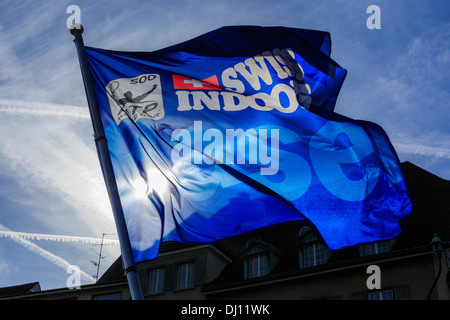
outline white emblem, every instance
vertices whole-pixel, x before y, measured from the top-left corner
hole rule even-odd
[[[112,81],[105,87],[108,97],[112,114],[117,125],[119,125],[123,119],[128,118],[135,122],[142,118],[146,119],[157,120],[161,119],[165,116],[160,77],[158,74],[144,74],[133,78],[121,78]]]

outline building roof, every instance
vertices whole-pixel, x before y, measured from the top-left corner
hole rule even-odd
[[[13,286],[0,288],[0,297],[12,296],[24,294],[32,292],[36,292],[41,291],[40,285],[39,282],[34,282],[30,283]]]
[[[406,183],[408,187],[413,207],[413,210],[408,221],[405,221],[405,226],[403,235],[398,238],[397,245],[402,247],[413,246],[430,243],[435,233],[439,236],[442,241],[450,241],[450,181],[441,178],[409,162],[404,162],[402,165]]]

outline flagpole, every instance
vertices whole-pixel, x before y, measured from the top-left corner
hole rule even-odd
[[[94,132],[96,146],[99,159],[110,201],[118,233],[121,250],[123,264],[129,287],[132,300],[143,300],[143,296],[133,255],[130,241],[119,196],[119,195],[106,138],[98,107],[87,59],[82,34],[85,28],[80,24],[74,24],[70,29],[71,34],[75,36],[75,42],[85,89]]]

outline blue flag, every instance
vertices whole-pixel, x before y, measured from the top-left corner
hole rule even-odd
[[[86,51],[111,157],[135,260],[136,262],[157,258],[160,243],[171,241],[193,243],[211,242],[270,225],[305,219],[314,226],[331,250],[369,242],[393,238],[401,232],[400,223],[412,209],[397,156],[383,130],[373,123],[352,120],[333,112],[337,97],[347,72],[330,58],[331,46],[329,34],[325,32],[277,27],[222,27],[221,28],[189,41],[155,52],[119,52],[87,47]]]

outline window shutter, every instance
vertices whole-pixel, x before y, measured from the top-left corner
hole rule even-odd
[[[278,256],[274,253],[271,251],[269,255],[269,266],[268,273],[269,273],[276,267],[280,260]]]
[[[248,278],[248,263],[247,259],[244,259],[244,269],[243,271],[244,275],[244,279],[247,280]]]
[[[303,262],[303,252],[302,248],[298,250],[298,254],[299,268],[302,269],[304,265]]]
[[[206,261],[204,258],[200,258],[195,261],[195,274],[194,285],[201,285],[203,284],[205,280],[206,266]]]
[[[358,247],[359,251],[359,256],[361,257],[365,256],[364,251],[364,245],[361,245]]]
[[[148,269],[138,270],[138,275],[141,288],[143,295],[147,294],[148,290],[148,283],[149,279],[148,278],[148,273],[149,275]]]
[[[393,239],[392,239],[388,241],[387,242],[387,251],[390,252],[392,247],[393,247],[393,246],[395,242],[395,238]]]
[[[174,285],[175,273],[175,264],[169,264],[171,265],[167,265],[165,271],[165,275],[164,290],[167,291],[173,290]]]
[[[333,252],[328,248],[329,247],[324,246],[323,255],[324,253],[324,263],[327,263]]]

